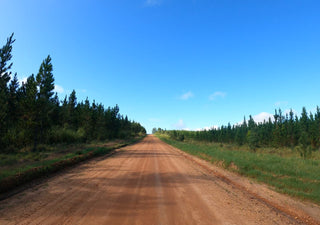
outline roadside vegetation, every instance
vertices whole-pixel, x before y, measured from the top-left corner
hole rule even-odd
[[[6,178],[8,182],[9,177],[21,177],[16,181],[12,181],[15,185],[31,177],[35,177],[46,170],[48,172],[102,153],[146,135],[146,129],[138,123],[119,113],[119,105],[105,108],[101,103],[91,102],[87,99],[78,103],[75,90],[61,101],[55,91],[53,68],[50,55],[46,57],[41,64],[38,73],[30,75],[25,82],[19,83],[17,74],[12,74],[12,48],[15,41],[12,34],[7,40],[6,44],[0,49],[0,190],[4,183]],[[97,143],[113,143],[116,139],[117,144],[105,146]]]
[[[11,154],[0,154],[0,193],[8,191],[20,185],[33,180],[34,179],[49,175],[53,173],[74,165],[78,163],[98,156],[102,156],[112,152],[115,149],[131,144],[140,140],[144,137],[143,136],[125,140],[115,140],[107,142],[86,144],[61,145],[51,146],[47,147],[45,151],[20,152]]]
[[[180,130],[164,131],[160,128],[154,128],[152,133],[159,132],[166,132],[172,139],[184,141],[184,139],[218,143],[233,144],[240,146],[244,145],[250,148],[254,152],[259,148],[272,147],[280,151],[285,147],[289,148],[300,153],[300,157],[307,158],[311,156],[313,152],[319,151],[320,147],[320,109],[318,106],[315,113],[308,113],[304,106],[300,118],[292,110],[283,116],[281,109],[275,110],[274,119],[269,118],[269,120],[262,123],[256,123],[250,115],[248,122],[245,117],[242,124],[234,125],[229,124],[216,129],[197,131],[186,131]]]
[[[274,187],[277,191],[308,200],[320,204],[320,111],[318,106],[315,114],[307,113],[304,107],[301,116],[295,116],[291,110],[287,115],[283,116],[280,109],[275,111],[274,120],[270,120],[257,124],[250,116],[248,121],[244,120],[243,124],[232,126],[223,126],[217,129],[199,131],[167,130],[153,128],[153,133],[167,143],[188,153],[199,157],[229,170],[254,179]]]

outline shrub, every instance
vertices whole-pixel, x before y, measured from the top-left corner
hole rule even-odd
[[[259,142],[258,136],[255,130],[249,130],[247,134],[247,139],[249,147],[249,148],[255,152],[258,147],[258,140]]]
[[[50,144],[55,143],[70,143],[81,142],[85,141],[84,134],[85,136],[85,133],[83,129],[80,129],[77,131],[72,130],[68,128],[54,128],[56,129],[52,129],[49,136],[49,142]]]

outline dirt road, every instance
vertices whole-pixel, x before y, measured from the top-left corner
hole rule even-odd
[[[63,174],[58,175],[39,185],[0,202],[0,224],[126,224],[145,224],[150,225],[185,224],[301,224],[305,223],[314,224],[320,223],[317,217],[320,213],[319,207],[310,203],[302,203],[276,193],[262,185],[256,184],[244,178],[231,174],[188,155],[164,143],[152,136],[148,136],[140,143],[120,149],[110,157],[96,159],[76,167]]]

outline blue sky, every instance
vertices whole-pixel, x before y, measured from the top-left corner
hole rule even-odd
[[[220,125],[234,124],[243,120],[243,116],[254,115],[257,121],[273,113],[277,107],[285,111],[291,108],[299,114],[304,105],[310,112],[320,105],[320,2],[308,0],[245,0],[240,1],[222,0],[90,0],[0,0],[0,43],[4,44],[8,36],[14,31],[16,40],[13,51],[13,69],[21,80],[32,74],[36,74],[43,59],[50,53],[53,62],[55,81],[61,99],[75,88],[79,102],[88,97],[109,106],[119,105],[121,113],[141,123],[150,132],[154,126],[169,129],[196,129]]]

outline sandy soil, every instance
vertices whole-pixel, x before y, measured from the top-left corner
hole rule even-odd
[[[243,177],[228,172],[187,154],[164,143],[150,135],[139,143],[118,150],[112,156],[99,158],[76,167],[63,174],[58,175],[36,186],[0,202],[0,224],[127,224],[163,225],[168,224],[308,224],[320,224],[320,207],[314,204],[298,201],[277,193],[273,191],[264,185],[257,184]]]

